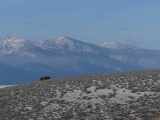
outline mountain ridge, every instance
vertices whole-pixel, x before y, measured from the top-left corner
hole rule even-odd
[[[60,77],[73,76],[77,75],[90,74],[103,73],[110,72],[127,71],[131,71],[149,69],[160,69],[160,63],[158,62],[160,59],[159,54],[160,56],[160,50],[148,50],[140,48],[135,47],[130,47],[119,44],[124,47],[120,49],[107,48],[94,44],[84,42],[69,37],[61,36],[56,38],[46,40],[38,41],[31,41],[20,38],[15,37],[11,37],[4,39],[0,40],[0,65],[1,69],[0,74],[2,75],[1,79],[0,84],[6,84],[11,82],[15,84],[29,82],[28,80],[34,81],[43,75],[47,75],[55,77],[55,78]],[[11,76],[15,79],[13,81],[9,81],[12,80],[7,76]],[[20,75],[17,71],[23,71]],[[22,76],[30,76],[27,78]],[[15,75],[11,74],[14,73]]]
[[[123,49],[129,49],[127,48],[134,49],[141,49],[143,48],[139,48],[134,45],[129,45],[121,44],[117,42],[105,42],[101,44],[99,44],[99,46],[112,49],[120,49],[118,50]]]

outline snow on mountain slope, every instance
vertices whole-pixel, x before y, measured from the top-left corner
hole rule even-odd
[[[42,57],[43,55],[43,57],[51,54],[50,52],[44,49],[44,47],[40,46],[39,43],[35,42],[20,38],[14,37],[10,37],[0,40],[0,55],[7,55],[16,56],[14,55],[19,56],[33,57],[31,58],[38,57]]]
[[[111,50],[111,51],[108,55],[112,58],[125,63],[128,63],[139,66],[140,67],[142,67],[146,69],[159,69],[160,67],[160,65],[158,61],[160,60],[160,50],[151,50],[140,48],[134,45],[128,45],[122,44],[115,42],[105,42],[105,43],[98,45],[100,46]]]
[[[116,50],[121,49],[134,49],[138,48],[134,45],[126,45],[115,42],[106,42],[99,45],[99,46],[111,49],[116,49],[114,50],[118,49]]]
[[[0,89],[1,88],[11,87],[13,85],[0,85]]]
[[[0,85],[0,88],[4,88],[8,86],[5,85]]]
[[[0,41],[0,54],[3,55],[16,55],[23,56],[25,55],[30,56],[34,56],[34,54],[31,54],[28,50],[36,46],[31,42],[27,40],[15,37],[9,37],[1,40]]]
[[[9,37],[5,39],[4,38],[1,42],[0,40],[0,44],[3,46],[1,46],[2,48],[7,47],[19,47],[23,45],[22,43],[26,41],[24,39],[20,39],[15,37]]]
[[[106,48],[115,49],[120,49],[124,48],[124,45],[121,44],[116,42],[105,42],[105,43],[98,45]]]
[[[97,53],[99,52],[92,47],[94,47],[97,45],[94,45],[87,43],[71,38],[65,36],[61,36],[54,39],[48,40],[43,41],[43,42],[41,41],[42,46],[44,46],[52,48],[60,49],[64,49],[72,51],[86,52],[91,53]]]

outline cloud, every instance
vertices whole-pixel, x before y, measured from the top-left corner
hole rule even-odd
[[[119,32],[122,31],[127,31],[129,29],[125,28],[114,28],[114,30]]]
[[[26,21],[28,22],[24,23],[24,25],[29,26],[41,26],[46,25],[48,24],[43,21],[38,22],[30,21]]]

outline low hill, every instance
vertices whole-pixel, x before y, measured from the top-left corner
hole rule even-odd
[[[7,120],[159,120],[160,118],[160,71],[157,70],[153,71],[142,71],[132,72],[116,73],[108,74],[92,75],[72,77],[34,82],[17,86],[14,86],[0,89],[0,119],[2,120],[6,119]]]

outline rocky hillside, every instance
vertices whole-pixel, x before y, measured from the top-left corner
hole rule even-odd
[[[115,73],[109,74],[93,75],[87,76],[73,77],[57,79],[42,81],[5,88],[0,89],[0,119],[3,120],[159,120],[160,118],[160,71],[139,71],[137,72]]]

